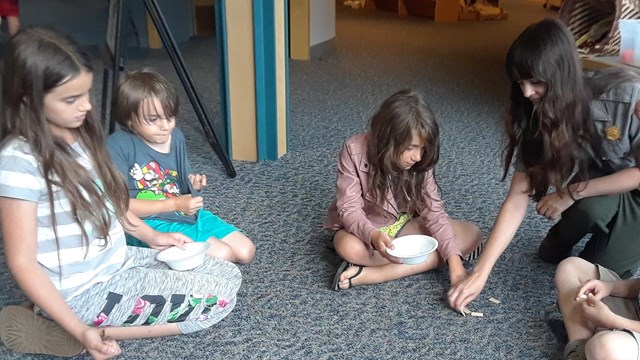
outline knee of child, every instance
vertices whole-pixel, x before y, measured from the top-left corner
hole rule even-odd
[[[208,242],[212,245],[207,254],[212,257],[221,259],[229,261],[235,261],[235,254],[233,250],[230,246],[223,242],[216,239],[210,239]]]
[[[624,336],[628,336],[629,340],[633,340],[629,335],[621,331],[604,331],[594,335],[585,345],[585,353],[587,358],[591,360],[612,360],[629,358],[632,349],[626,347],[622,337]]]
[[[580,263],[586,261],[578,257],[568,257],[560,262],[557,267],[556,272],[556,283],[559,279],[563,279],[568,274],[574,273],[579,269]]]
[[[472,225],[472,232],[473,246],[474,250],[477,246],[479,246],[483,239],[483,235],[482,232],[478,226],[474,224],[470,224]]]
[[[238,249],[235,252],[239,263],[246,264],[252,262],[255,257],[256,247],[252,242],[249,242],[249,243]]]
[[[361,263],[360,261],[364,256],[369,254],[363,254],[361,247],[347,246],[340,246],[335,248],[337,253],[341,258],[350,262],[357,263]]]

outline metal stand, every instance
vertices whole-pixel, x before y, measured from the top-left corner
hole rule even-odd
[[[145,6],[161,39],[162,43],[168,54],[194,109],[203,130],[209,143],[223,164],[230,177],[235,177],[237,174],[233,165],[226,152],[219,142],[212,123],[202,103],[200,95],[197,91],[173,36],[169,29],[156,0],[144,0]],[[111,134],[115,129],[115,123],[110,116],[111,99],[113,95],[120,71],[124,71],[124,59],[121,54],[122,50],[121,42],[122,17],[124,0],[110,0],[109,24],[107,38],[107,52],[103,79],[102,108],[103,119],[108,123],[108,130]]]

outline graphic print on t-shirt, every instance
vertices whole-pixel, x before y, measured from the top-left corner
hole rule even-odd
[[[136,187],[140,190],[136,196],[136,199],[147,200],[161,200],[176,197],[180,195],[180,189],[177,180],[177,170],[165,169],[157,162],[153,160],[141,166],[137,163],[134,164],[129,173],[136,183]]]

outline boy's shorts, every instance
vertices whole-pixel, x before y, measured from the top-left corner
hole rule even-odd
[[[218,239],[222,239],[234,231],[239,231],[239,229],[232,225],[225,222],[209,211],[201,209],[197,215],[197,220],[195,224],[187,224],[176,222],[169,222],[161,220],[147,219],[143,221],[155,230],[162,232],[176,232],[184,234],[196,242],[204,242],[213,237]],[[147,244],[136,238],[127,234],[127,244],[131,246],[148,247]]]
[[[383,232],[392,237],[397,237],[397,235],[411,219],[410,215],[406,213],[401,213],[395,223],[378,229]]]
[[[640,321],[640,308],[637,297],[633,299],[610,296],[603,299],[602,300],[615,314],[636,321]],[[600,280],[609,282],[622,280],[615,272],[604,267],[596,264],[600,276]],[[638,354],[640,354],[640,333],[625,329],[618,329],[631,335],[636,340],[636,344],[638,348]],[[602,329],[597,332],[606,331],[614,331],[607,329]]]

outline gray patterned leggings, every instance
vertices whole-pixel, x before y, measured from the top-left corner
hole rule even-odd
[[[236,295],[241,283],[241,274],[237,266],[230,262],[207,257],[202,265],[190,271],[181,272],[171,270],[164,264],[154,259],[158,251],[137,247],[128,247],[128,251],[133,255],[133,266],[111,278],[108,282],[95,285],[66,302],[82,321],[92,326],[124,326],[176,324],[181,332],[186,334],[208,328],[221,320],[231,312],[236,303]]]

